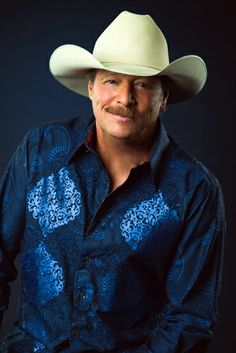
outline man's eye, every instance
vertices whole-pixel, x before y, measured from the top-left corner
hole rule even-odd
[[[150,88],[148,84],[144,82],[136,82],[136,86],[138,87],[145,88]]]
[[[114,85],[118,82],[116,80],[110,79],[105,82],[111,85]]]

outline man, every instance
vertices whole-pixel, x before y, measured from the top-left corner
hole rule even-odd
[[[174,142],[167,134],[159,118],[166,105],[189,98],[201,91],[206,79],[206,68],[202,58],[190,55],[169,63],[167,43],[162,33],[150,16],[133,14],[124,10],[98,38],[92,54],[75,45],[64,45],[55,50],[50,60],[50,70],[56,79],[70,89],[91,98],[94,116],[91,120],[75,119],[64,122],[52,122],[30,131],[16,151],[2,180],[1,253],[0,261],[1,301],[0,307],[3,312],[8,306],[9,284],[16,276],[14,257],[21,251],[22,282],[23,292],[18,321],[1,345],[1,352],[71,352],[133,352],[182,353],[205,352],[209,344],[216,319],[218,295],[221,284],[222,256],[224,229],[224,210],[221,189],[215,177],[199,162]]]

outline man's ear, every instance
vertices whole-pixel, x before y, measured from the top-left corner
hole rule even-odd
[[[160,109],[161,112],[165,112],[168,99],[169,95],[169,91],[168,89],[164,89],[163,96]]]
[[[93,94],[93,82],[92,84],[91,80],[89,80],[88,85],[88,93],[90,100],[92,100]]]
[[[166,104],[169,96],[169,89],[165,88],[163,91],[163,99],[165,100],[165,104]]]

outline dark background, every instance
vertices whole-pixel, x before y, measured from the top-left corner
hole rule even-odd
[[[121,11],[126,9],[138,13],[147,13],[151,15],[166,35],[169,44],[171,61],[183,55],[192,54],[200,55],[206,62],[208,67],[208,81],[204,89],[198,96],[187,101],[169,107],[163,118],[166,128],[175,139],[181,143],[206,165],[218,178],[224,191],[228,224],[228,233],[225,250],[224,282],[218,323],[209,353],[235,353],[236,339],[235,306],[236,294],[235,276],[236,262],[236,241],[234,233],[236,219],[235,206],[236,190],[235,186],[236,174],[235,143],[236,139],[235,120],[233,113],[235,102],[235,64],[236,60],[235,45],[235,18],[233,8],[228,1],[206,0],[192,1],[188,0],[178,1],[159,0],[113,1],[53,0],[49,1],[25,0],[4,0],[0,6],[0,173],[2,174],[10,156],[28,129],[44,121],[92,114],[88,100],[69,91],[54,80],[48,70],[48,60],[53,50],[60,45],[67,43],[77,44],[91,51],[98,36]],[[0,338],[4,334],[15,319],[20,285],[19,279],[13,285],[10,308],[5,315]]]

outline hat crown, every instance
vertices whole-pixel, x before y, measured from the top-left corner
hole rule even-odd
[[[134,14],[124,10],[102,33],[97,40],[94,47],[93,54],[101,63],[122,63],[147,67],[160,71],[169,65],[169,59],[167,42],[163,34],[150,15],[144,15]]]

